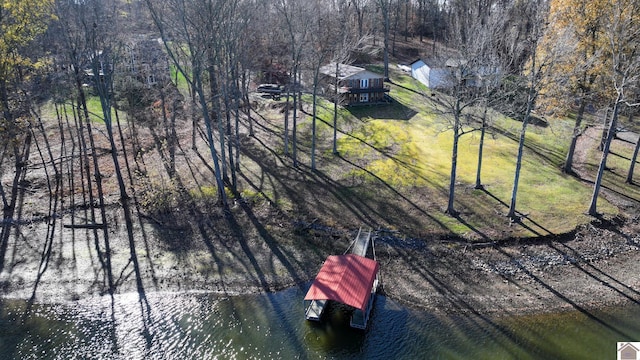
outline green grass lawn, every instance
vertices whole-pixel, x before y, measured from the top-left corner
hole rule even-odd
[[[187,81],[183,74],[177,70],[177,67],[173,64],[170,65],[170,70],[171,80],[174,84],[185,97],[189,94],[189,86]]]
[[[384,107],[359,107],[346,110],[341,109],[339,129],[348,128],[348,132],[340,136],[338,150],[346,159],[363,164],[362,168],[350,170],[344,177],[358,177],[369,183],[381,181],[403,193],[419,188],[429,192],[432,202],[443,208],[446,206],[451,167],[452,135],[447,117],[439,112],[428,90],[403,74],[392,74],[392,97],[398,102]],[[571,119],[552,119],[546,127],[528,125],[526,143],[517,197],[517,210],[528,217],[522,222],[530,229],[514,227],[514,236],[557,234],[570,231],[580,224],[592,220],[586,214],[592,193],[591,186],[561,172],[561,165],[568,146],[572,125]],[[504,217],[510,203],[521,122],[494,113],[492,117],[493,130],[488,132],[485,140],[482,173],[482,182],[487,191],[472,190],[476,175],[478,156],[479,132],[468,133],[460,138],[457,170],[456,207],[465,217],[465,224],[438,211],[430,212],[434,217],[455,233],[464,234],[472,229],[503,228],[507,221]],[[617,209],[601,198],[599,202],[599,211],[607,215],[617,214]],[[318,113],[320,119],[333,119],[323,103]],[[330,131],[322,131],[325,137]]]
[[[86,100],[87,102],[87,108],[89,112],[89,117],[92,122],[104,122],[104,115],[101,104],[99,96],[87,96]],[[111,117],[114,124],[115,124],[116,118],[115,110],[112,106],[111,113]],[[124,117],[120,114],[120,120],[123,121]]]
[[[104,116],[102,108],[99,97],[95,96],[87,95],[86,99],[87,103],[87,108],[89,113],[89,117],[92,122],[100,123],[104,123]],[[45,118],[53,119],[56,117],[56,113],[55,106],[52,101],[47,101],[41,106],[40,110]],[[69,116],[71,116],[71,109],[72,103],[69,101],[65,102]],[[111,114],[112,120],[115,125],[116,117],[115,108],[111,108]],[[126,122],[126,116],[121,112],[119,115],[121,122]]]

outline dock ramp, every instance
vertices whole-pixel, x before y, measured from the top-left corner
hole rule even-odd
[[[365,258],[367,253],[371,239],[371,230],[364,230],[360,228],[357,235],[356,239],[354,241],[351,251],[352,254],[356,254]]]

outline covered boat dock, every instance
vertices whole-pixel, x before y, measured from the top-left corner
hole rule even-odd
[[[324,263],[304,299],[306,319],[319,321],[322,314],[328,302],[333,301],[353,307],[354,311],[351,318],[351,327],[365,330],[378,286],[378,278],[379,264],[374,260],[353,253],[351,254],[329,256]]]

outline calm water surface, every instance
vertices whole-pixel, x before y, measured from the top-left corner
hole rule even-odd
[[[293,288],[273,294],[224,298],[204,293],[154,293],[142,298],[137,294],[93,298],[62,305],[35,305],[28,309],[22,301],[0,300],[0,359],[322,359],[471,359],[616,359],[616,341],[640,341],[640,304],[598,312],[578,312],[497,319],[472,315],[458,316],[439,316],[407,308],[378,294],[367,333],[348,328],[348,317],[336,308],[324,324],[304,321],[302,301],[306,288]]]

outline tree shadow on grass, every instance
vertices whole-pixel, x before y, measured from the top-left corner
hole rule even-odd
[[[548,148],[537,142],[530,139],[526,139],[523,147],[533,152],[537,156],[552,164],[558,165],[559,166],[564,163],[565,159],[565,153],[559,151],[560,149],[556,147],[556,151]],[[519,141],[519,133],[515,134],[507,130],[496,125],[493,125],[488,128],[495,133],[499,134],[511,140],[516,143],[520,142]]]
[[[448,233],[448,229],[434,217],[404,194],[370,172],[375,183],[367,185],[345,185],[323,171],[311,169],[301,163],[298,167],[290,167],[288,159],[274,151],[257,136],[254,141],[248,142],[242,146],[243,155],[259,166],[259,170],[243,169],[241,176],[244,182],[251,188],[277,207],[283,202],[294,209],[290,212],[303,221],[306,217],[326,219],[331,222],[338,222],[339,227],[356,227],[364,225],[375,228],[386,222],[393,227],[404,227],[413,220],[416,229],[423,229],[424,221],[419,219],[425,216],[440,229]],[[336,165],[348,168],[351,167],[365,171],[367,170],[342,157],[331,157],[336,160]],[[415,212],[411,215],[408,211]]]
[[[407,87],[399,83],[397,83],[390,79],[389,82],[392,84],[405,90],[413,93],[417,95],[419,95],[423,97],[428,98],[427,94],[424,93]],[[431,95],[434,96],[435,96],[435,92],[431,91]]]
[[[407,121],[413,118],[418,112],[397,101],[393,101],[391,104],[385,105],[366,105],[350,106],[345,108],[352,116],[362,121],[366,121],[367,119],[390,120],[403,121]]]
[[[575,238],[576,231],[572,231],[566,234],[555,234],[536,221],[529,215],[520,214],[521,217],[517,224],[526,229],[536,236],[536,243],[545,244],[562,256],[563,259],[567,259],[572,266],[578,269],[587,276],[624,298],[634,303],[640,304],[640,292],[603,271],[585,259],[581,253],[566,243]],[[561,294],[532,273],[520,263],[516,261],[521,270],[537,282],[572,306],[577,310],[591,318],[607,326],[601,320],[596,318],[590,313],[565,296]],[[624,234],[615,226],[607,226],[607,221],[602,219],[603,226],[608,227],[631,243],[633,242],[628,235]],[[484,188],[484,192],[503,206],[507,208],[507,204],[496,197]],[[496,244],[497,248],[505,243],[501,241],[500,245]],[[499,250],[506,255],[508,254],[502,250]]]
[[[426,211],[416,204],[410,199],[401,193],[396,189],[375,174],[365,168],[364,168],[341,156],[337,156],[343,161],[353,167],[360,169],[366,173],[370,176],[374,178],[391,192],[397,196],[403,201],[407,203],[421,214],[425,216],[435,223],[442,229],[449,229],[441,222]]]

